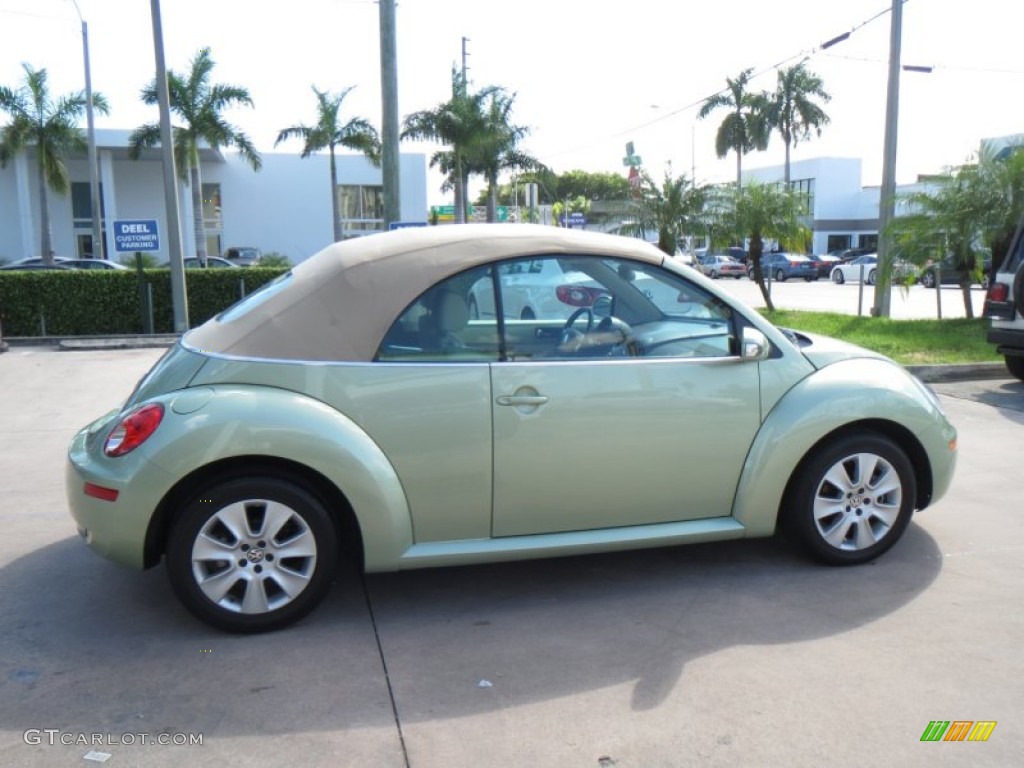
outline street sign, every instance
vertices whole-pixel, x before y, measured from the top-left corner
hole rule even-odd
[[[389,226],[389,230],[393,230],[405,228],[422,227],[428,226],[427,221],[396,221],[394,222],[390,222]]]
[[[113,223],[114,233],[115,251],[120,253],[143,252],[152,252],[160,250],[160,244],[157,220],[115,220]]]
[[[582,227],[586,225],[586,220],[585,215],[581,212],[573,212],[569,214],[568,220],[568,227]],[[563,227],[567,226],[566,222],[566,218],[564,215],[560,217],[560,222]]]
[[[641,166],[642,162],[641,157],[635,154],[631,154],[623,158],[623,165],[629,167]]]

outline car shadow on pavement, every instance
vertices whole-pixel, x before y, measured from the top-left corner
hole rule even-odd
[[[943,561],[935,541],[921,528],[911,524],[901,544],[874,563],[849,569],[812,564],[776,541],[737,542],[538,561],[378,575],[343,574],[328,599],[312,616],[285,631],[249,637],[222,634],[195,621],[176,603],[161,567],[141,574],[103,562],[72,537],[32,552],[0,568],[0,592],[6,599],[0,621],[0,719],[9,733],[35,727],[118,732],[203,731],[224,736],[393,727],[396,712],[403,721],[457,717],[624,684],[632,686],[632,709],[655,709],[676,686],[685,686],[688,662],[732,647],[804,642],[848,632],[898,610],[924,591],[938,576]]]

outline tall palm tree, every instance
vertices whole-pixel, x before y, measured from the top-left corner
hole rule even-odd
[[[832,96],[824,90],[822,79],[805,68],[805,62],[778,71],[777,91],[770,95],[765,116],[770,129],[778,130],[785,144],[785,165],[784,180],[788,187],[790,180],[790,151],[799,141],[808,139],[813,129],[820,137],[822,127],[830,123],[830,118],[814,100],[816,98],[828,103]]]
[[[751,180],[744,188],[720,188],[712,195],[709,216],[716,224],[716,231],[740,242],[746,240],[755,278],[769,311],[774,311],[774,306],[765,284],[761,261],[766,240],[775,240],[786,246],[802,246],[808,235],[806,228],[800,223],[802,204],[788,187]]]
[[[471,170],[478,170],[485,178],[488,184],[487,197],[487,222],[495,222],[497,218],[498,177],[502,170],[538,170],[543,166],[540,162],[519,148],[519,142],[529,133],[527,128],[515,125],[510,121],[515,95],[506,95],[501,89],[496,89],[490,96],[485,109],[485,121],[482,133],[473,143],[470,161]]]
[[[0,130],[0,167],[5,167],[13,157],[30,146],[35,147],[40,209],[40,254],[45,263],[52,264],[52,229],[48,206],[48,189],[59,195],[67,194],[70,184],[66,160],[68,153],[86,151],[86,140],[77,123],[85,112],[88,103],[84,92],[71,93],[52,100],[49,92],[47,69],[37,70],[27,63],[22,65],[25,72],[24,84],[16,89],[0,85],[0,111],[10,114],[11,122]],[[107,115],[110,107],[101,94],[93,93],[92,100],[94,110]],[[100,211],[93,211],[92,216],[100,216]]]
[[[360,152],[369,158],[375,166],[380,164],[381,144],[378,132],[365,118],[355,117],[343,123],[339,114],[343,101],[354,86],[346,88],[335,94],[318,90],[314,84],[312,88],[317,98],[317,122],[312,125],[300,124],[280,130],[274,146],[290,138],[297,137],[305,141],[300,157],[305,158],[325,148],[329,150],[333,230],[335,243],[344,237],[339,202],[335,152],[337,147],[343,147]]]
[[[742,186],[742,156],[750,151],[766,149],[770,134],[770,129],[766,117],[769,100],[766,93],[754,93],[746,89],[753,71],[750,67],[734,79],[726,78],[727,88],[705,100],[697,116],[702,119],[721,107],[729,108],[729,113],[720,125],[716,134],[715,150],[719,158],[725,158],[729,151],[736,151],[737,173],[736,187]]]
[[[206,236],[202,200],[202,182],[199,152],[202,141],[214,149],[234,145],[253,169],[258,171],[262,164],[261,157],[247,136],[225,120],[222,113],[225,109],[238,105],[252,106],[253,102],[247,89],[240,86],[210,83],[214,63],[209,48],[203,48],[193,57],[186,77],[169,70],[167,76],[170,108],[185,124],[174,128],[174,152],[176,164],[183,180],[187,178],[191,189],[196,255],[204,265],[207,259]],[[150,123],[137,128],[129,137],[131,158],[139,159],[142,149],[160,145],[160,123]],[[142,90],[141,98],[148,106],[159,103],[155,79]]]
[[[489,96],[501,90],[495,87],[487,87],[477,92],[470,92],[460,73],[453,66],[452,73],[452,98],[432,109],[415,112],[404,117],[401,138],[406,139],[432,141],[447,145],[449,149],[436,152],[431,158],[431,166],[440,168],[447,176],[446,186],[450,184],[454,190],[456,223],[465,223],[466,202],[465,189],[468,174],[467,161],[471,156],[474,144],[486,133],[486,122],[484,106]]]
[[[655,183],[646,171],[641,171],[639,194],[629,205],[625,214],[632,220],[618,228],[617,233],[645,238],[650,233],[658,233],[658,248],[672,257],[676,254],[680,241],[687,235],[697,234],[703,230],[703,218],[706,190],[692,185],[684,174],[673,179],[670,166],[660,186]]]

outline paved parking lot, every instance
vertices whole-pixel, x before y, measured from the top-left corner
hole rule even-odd
[[[287,631],[256,637],[225,636],[196,623],[174,600],[161,568],[139,575],[93,556],[77,539],[63,499],[63,451],[74,430],[122,399],[161,351],[63,352],[22,346],[0,356],[0,521],[8,535],[0,540],[0,765],[42,767],[87,765],[90,750],[110,755],[107,766],[589,766],[1019,766],[1024,763],[1024,612],[1024,523],[1015,486],[1024,420],[1024,385],[1010,380],[935,385],[960,434],[961,461],[952,491],[939,505],[919,515],[899,546],[872,565],[851,569],[819,568],[774,541],[739,542],[622,554],[366,577],[343,572],[330,598],[313,616]],[[932,720],[990,720],[998,723],[985,743],[921,743],[921,735]],[[140,735],[202,734],[202,746],[143,746]]]

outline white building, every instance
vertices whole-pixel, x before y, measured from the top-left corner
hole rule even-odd
[[[291,152],[263,153],[261,170],[256,172],[231,149],[201,149],[202,196],[209,255],[218,255],[230,246],[255,246],[266,252],[280,252],[297,263],[325,247],[333,238],[328,154],[324,152],[300,159],[298,141]],[[138,161],[128,158],[128,131],[97,130],[101,202],[107,257],[117,260],[111,228],[114,220],[155,219],[158,223],[162,251],[154,255],[163,262],[168,259],[161,149],[145,150]],[[35,154],[31,146],[0,171],[0,259],[9,261],[40,255],[39,193]],[[80,257],[93,254],[91,204],[87,158],[84,154],[68,161],[72,192],[66,196],[47,193],[54,248],[57,256]],[[383,218],[382,173],[361,155],[337,154],[339,194],[345,235],[366,235],[387,228]],[[423,222],[427,217],[427,168],[424,154],[401,154],[399,166],[401,220]],[[179,205],[185,256],[195,255],[191,192],[186,184],[180,184]]]

